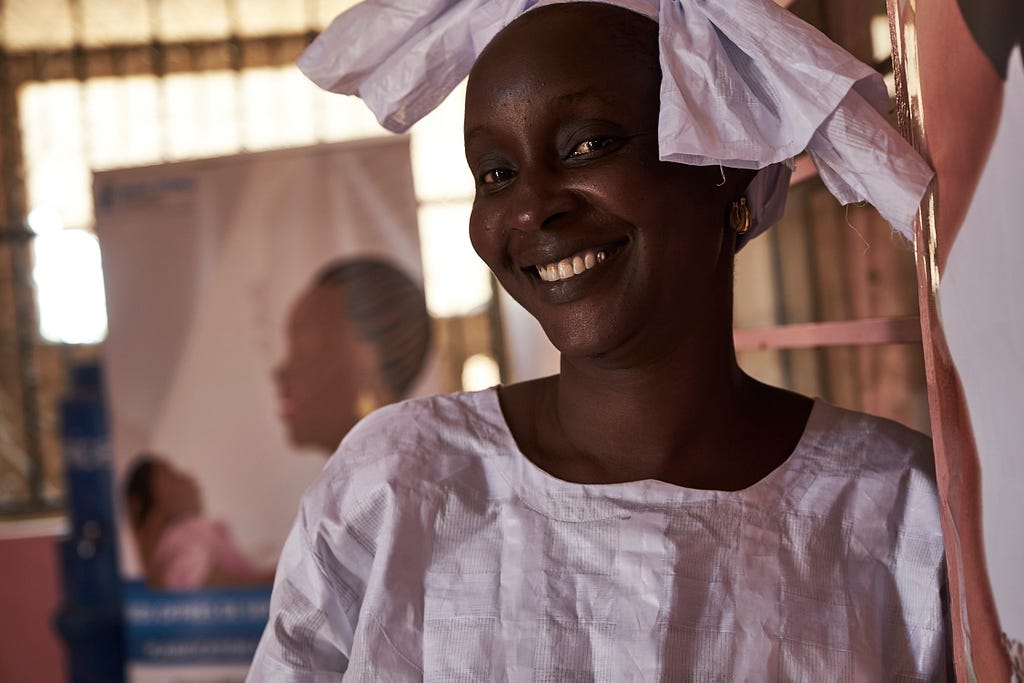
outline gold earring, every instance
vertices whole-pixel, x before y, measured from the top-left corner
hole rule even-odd
[[[356,396],[355,407],[355,411],[358,418],[362,419],[381,406],[376,398],[375,394],[371,391],[367,389],[360,389]]]
[[[736,233],[741,235],[746,233],[750,230],[752,221],[751,220],[750,212],[747,206],[745,197],[741,197],[740,199],[732,204],[729,221],[731,227]]]

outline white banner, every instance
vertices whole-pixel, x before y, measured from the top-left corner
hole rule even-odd
[[[422,299],[422,271],[407,137],[380,139],[98,173],[94,181],[97,227],[102,249],[110,330],[104,353],[118,487],[122,574],[133,586],[125,591],[142,601],[136,613],[153,614],[139,593],[156,588],[241,587],[269,576],[294,517],[299,498],[322,466],[327,452],[286,427],[279,413],[297,421],[299,380],[274,380],[288,353],[287,330],[315,275],[331,265],[354,263],[400,272]],[[425,308],[413,301],[417,330],[402,337],[410,348],[405,359],[385,359],[414,382],[388,394],[356,392],[363,412],[389,400],[436,391],[436,371],[424,352]],[[150,470],[144,495],[133,494],[131,506],[123,498],[126,481],[144,455],[171,474],[160,480]],[[383,356],[355,330],[357,351],[339,347],[338,356],[353,355],[359,364],[352,372],[361,377]],[[144,669],[188,662],[187,651],[152,647],[146,651],[176,652],[177,660],[145,662]],[[174,500],[198,499],[162,512],[160,486],[170,486]],[[232,658],[204,652],[206,671]],[[348,291],[338,302],[339,315],[354,308]],[[143,646],[129,642],[129,657],[145,658]],[[292,339],[292,356],[303,353],[301,340]],[[338,421],[353,406],[337,406]],[[370,283],[370,292],[392,290]]]

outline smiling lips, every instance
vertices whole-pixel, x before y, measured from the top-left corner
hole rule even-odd
[[[571,278],[593,268],[598,264],[605,261],[607,254],[605,250],[587,249],[565,259],[545,265],[535,265],[539,277],[546,282],[554,282]]]

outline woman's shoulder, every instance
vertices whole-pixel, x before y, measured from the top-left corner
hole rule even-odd
[[[817,399],[802,442],[804,466],[814,474],[816,493],[832,491],[836,498],[852,506],[847,512],[858,518],[874,519],[878,508],[887,510],[888,519],[905,531],[912,528],[932,537],[939,534],[939,502],[931,440],[923,434],[892,420],[838,407]]]
[[[356,425],[303,496],[296,525],[303,530],[299,533],[321,563],[330,563],[332,558],[346,556],[353,562],[368,562],[378,546],[399,535],[417,530],[427,509],[439,509],[454,499],[482,502],[507,495],[507,487],[495,461],[507,453],[501,426],[501,414],[495,390],[416,398],[381,408]]]
[[[465,472],[469,461],[479,461],[482,457],[500,453],[508,439],[495,389],[410,399],[386,406],[374,412],[358,423],[344,439],[326,465],[322,476],[332,481],[355,483],[366,486],[385,481],[410,485],[439,483]]]
[[[802,441],[803,446],[817,453],[824,462],[842,470],[850,468],[887,471],[913,469],[920,470],[934,478],[934,463],[930,437],[896,421],[836,406],[817,398]]]

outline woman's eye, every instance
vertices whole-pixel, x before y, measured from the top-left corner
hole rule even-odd
[[[610,137],[594,137],[585,140],[579,144],[569,153],[568,158],[575,158],[587,155],[598,151],[606,147],[614,142],[616,138]]]
[[[485,171],[480,175],[479,179],[482,184],[496,184],[508,181],[512,178],[514,174],[510,169],[502,168],[498,168]]]

